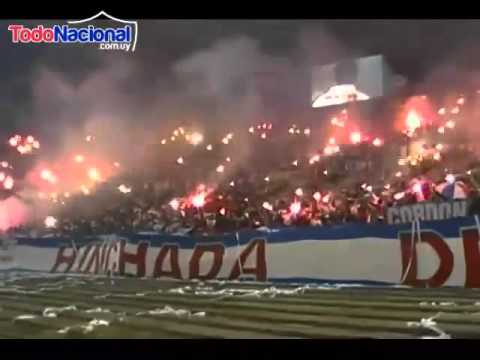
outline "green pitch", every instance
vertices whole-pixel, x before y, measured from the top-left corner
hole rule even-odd
[[[0,281],[0,338],[326,338],[420,338],[424,337],[459,338],[480,338],[480,290],[446,288],[438,289],[413,289],[401,287],[352,287],[279,285],[230,282],[181,282],[147,279],[64,276],[50,276],[4,274]]]

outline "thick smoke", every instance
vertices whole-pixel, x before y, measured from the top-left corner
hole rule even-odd
[[[145,160],[145,152],[152,151],[151,144],[158,144],[162,138],[168,137],[172,130],[184,123],[205,134],[206,142],[221,144],[221,140],[229,131],[235,134],[227,150],[232,160],[222,177],[226,177],[245,164],[250,154],[248,126],[265,121],[274,122],[274,114],[283,113],[289,106],[290,93],[298,90],[298,84],[292,78],[295,71],[290,59],[272,56],[263,51],[256,40],[243,36],[216,41],[208,47],[183,57],[172,63],[168,71],[144,74],[141,61],[131,58],[106,56],[97,67],[81,79],[73,79],[66,74],[46,66],[39,68],[33,81],[33,111],[31,115],[42,143],[42,153],[38,163],[54,164],[73,156],[87,146],[89,153],[93,156],[120,162],[123,169],[136,168],[146,168],[154,166]],[[213,183],[222,180],[213,167],[209,181]],[[85,144],[86,135],[93,135],[96,139],[91,143]],[[280,81],[285,91],[278,91]]]

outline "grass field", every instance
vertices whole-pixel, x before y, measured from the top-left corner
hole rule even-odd
[[[480,338],[480,290],[447,288],[439,289],[413,289],[402,287],[375,287],[309,286],[279,285],[230,282],[180,282],[143,279],[67,276],[46,276],[5,273],[0,280],[0,338],[326,338]]]

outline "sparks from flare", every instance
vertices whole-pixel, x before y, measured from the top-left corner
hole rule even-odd
[[[201,133],[197,132],[192,132],[194,133],[190,134],[189,139],[187,140],[191,145],[196,146],[203,142],[204,138],[204,137]]]
[[[353,144],[357,144],[361,142],[362,136],[360,132],[352,132],[350,136],[350,140]]]
[[[311,165],[315,163],[315,162],[319,162],[320,160],[320,155],[317,154],[313,156],[309,159],[309,164]]]
[[[406,119],[406,128],[409,134],[413,134],[418,127],[419,129],[422,125],[422,119],[418,113],[415,110],[411,109],[408,113]]]
[[[177,211],[179,209],[180,203],[178,200],[178,199],[175,198],[173,199],[169,202],[169,206],[174,210]]]
[[[3,182],[3,185],[6,190],[10,190],[12,189],[14,185],[14,181],[12,177],[11,176],[7,176]]]
[[[203,192],[197,194],[192,197],[192,205],[197,208],[200,208],[204,206],[205,204],[205,193]]]
[[[455,125],[455,121],[451,120],[450,120],[445,123],[445,127],[449,128],[450,129],[454,129],[456,124]]]
[[[273,207],[270,203],[265,201],[264,203],[263,201],[262,207],[267,210],[272,211],[273,211]]]
[[[95,168],[93,167],[88,170],[88,176],[90,179],[91,180],[96,182],[101,180],[101,177],[99,171]]]
[[[57,223],[57,219],[55,217],[51,216],[47,216],[44,221],[45,227],[48,228],[55,228]]]
[[[126,194],[131,192],[132,190],[132,188],[130,187],[125,186],[127,185],[121,184],[119,187],[118,185],[118,189],[121,193]]]
[[[290,210],[291,214],[296,215],[300,213],[301,209],[301,203],[297,201],[294,201],[290,206]]]

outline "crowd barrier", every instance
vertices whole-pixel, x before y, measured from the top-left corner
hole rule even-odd
[[[480,260],[479,241],[480,226],[477,217],[466,217],[447,220],[387,225],[350,224],[327,227],[318,227],[267,229],[263,231],[244,231],[216,237],[199,238],[152,233],[103,235],[83,241],[55,237],[29,238],[18,236],[12,241],[4,240],[0,256],[1,268],[56,273],[109,274],[113,276],[128,276],[183,279],[216,279],[300,282],[355,282],[369,284],[400,284],[418,287],[439,287],[443,286],[480,287]]]

